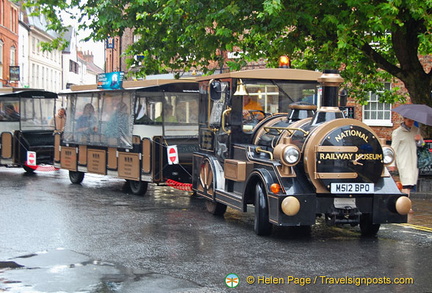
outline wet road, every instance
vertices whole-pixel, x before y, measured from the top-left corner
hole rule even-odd
[[[253,213],[245,214],[229,209],[224,218],[214,217],[205,211],[204,200],[170,188],[151,185],[145,198],[129,194],[123,189],[125,181],[101,176],[86,176],[82,185],[71,185],[65,171],[36,174],[28,177],[19,169],[8,169],[1,167],[0,172],[0,291],[13,292],[232,292],[422,292],[432,291],[432,253],[431,198],[413,196],[415,213],[410,216],[409,225],[383,225],[377,238],[361,238],[357,227],[351,228],[327,227],[320,222],[314,226],[310,235],[297,230],[278,228],[271,237],[257,237],[253,231]],[[228,288],[225,282],[232,286],[237,280],[241,283],[234,289]]]

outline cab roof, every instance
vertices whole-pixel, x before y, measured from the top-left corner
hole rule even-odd
[[[239,79],[262,79],[283,80],[316,81],[322,74],[322,72],[307,70],[300,69],[280,68],[267,68],[263,69],[258,69],[241,71],[237,71],[219,74],[199,77],[195,80],[200,81],[204,81],[214,79],[236,78]]]

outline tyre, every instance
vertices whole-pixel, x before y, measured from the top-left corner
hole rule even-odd
[[[227,206],[223,204],[216,202],[212,202],[214,201],[207,200],[206,203],[206,207],[207,211],[214,215],[218,216],[222,216],[226,212]]]
[[[73,171],[69,171],[69,175],[70,181],[74,184],[79,184],[83,181],[85,173],[81,172]]]
[[[31,174],[35,172],[35,169],[32,168],[28,166],[24,165],[22,166],[23,168],[26,172],[26,173]]]
[[[148,182],[142,181],[140,181],[128,180],[130,189],[133,194],[136,195],[145,195],[146,192],[148,187]]]
[[[269,213],[267,199],[266,190],[265,192],[264,186],[262,182],[258,182],[255,187],[255,211],[254,226],[254,230],[257,235],[266,236],[271,234],[272,230],[272,225],[269,221]]]
[[[370,214],[362,214],[360,217],[360,226],[361,234],[364,236],[375,236],[379,230],[380,226],[380,224],[373,224],[372,219],[372,215]]]

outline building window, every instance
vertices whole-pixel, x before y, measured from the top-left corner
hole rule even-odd
[[[70,66],[69,71],[74,73],[78,74],[79,70],[79,66],[78,63],[72,60],[70,60]]]
[[[370,126],[393,126],[391,119],[391,104],[387,103],[383,103],[379,101],[381,91],[376,92],[369,92],[369,100],[367,105],[363,106],[363,122]],[[390,83],[385,83],[384,86],[386,90],[390,90]]]
[[[16,10],[13,6],[11,9],[11,17],[10,22],[11,20],[10,26],[11,30],[16,33],[18,30],[18,15],[17,8]]]
[[[16,49],[13,45],[10,49],[10,66],[15,66],[16,64]]]
[[[3,45],[3,41],[0,40],[0,79],[4,78],[3,77],[3,50],[4,46]]]

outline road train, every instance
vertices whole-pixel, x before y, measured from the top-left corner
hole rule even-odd
[[[386,168],[394,159],[394,151],[365,124],[358,120],[345,117],[339,106],[339,85],[344,81],[337,71],[320,72],[285,68],[249,70],[199,77],[195,80],[149,80],[124,82],[120,89],[98,89],[96,85],[76,86],[58,95],[66,101],[67,117],[64,131],[53,134],[50,125],[45,131],[51,132],[53,146],[51,159],[55,167],[68,170],[71,183],[80,184],[86,172],[126,179],[133,194],[145,194],[148,183],[165,184],[169,183],[192,190],[194,194],[205,198],[207,211],[215,215],[223,215],[228,207],[246,212],[249,205],[254,206],[254,232],[259,235],[270,235],[274,226],[312,226],[318,217],[324,217],[328,224],[342,224],[359,225],[362,235],[375,235],[383,223],[405,223],[411,206],[411,200],[400,191]],[[1,164],[9,164],[16,147],[5,147],[13,138],[10,130],[2,133]]]

